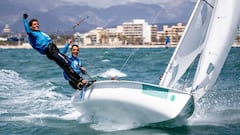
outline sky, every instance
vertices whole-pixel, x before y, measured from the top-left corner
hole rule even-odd
[[[163,6],[166,5],[170,4],[172,8],[173,7],[176,7],[184,1],[191,1],[195,2],[198,0],[62,0],[62,1],[74,4],[88,5],[89,6],[101,8],[105,8],[115,5],[125,4],[128,3],[135,2],[147,4],[155,4]]]

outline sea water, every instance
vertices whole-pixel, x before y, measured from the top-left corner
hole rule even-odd
[[[53,62],[49,60],[44,56],[39,54],[32,49],[0,49],[0,135],[41,135],[45,134],[52,135],[95,135],[99,134],[104,135],[148,135],[152,134],[156,135],[167,134],[186,135],[220,134],[239,135],[240,133],[240,48],[232,48],[220,75],[215,85],[206,94],[203,98],[196,103],[196,108],[194,113],[186,122],[181,125],[169,127],[147,126],[134,128],[130,125],[117,125],[113,122],[108,124],[85,121],[81,120],[81,112],[79,112],[71,105],[71,97],[74,92],[63,77],[62,70]],[[140,81],[149,83],[158,84],[159,78],[164,71],[175,48],[164,49],[166,48],[133,48],[129,49],[123,48],[100,48],[96,49],[92,48],[82,48],[79,56],[87,70],[89,76],[99,80],[104,80],[111,79],[106,74],[120,75],[116,79]]]

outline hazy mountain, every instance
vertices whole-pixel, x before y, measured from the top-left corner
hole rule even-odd
[[[5,24],[9,24],[12,30],[18,32],[23,32],[24,30],[22,22],[22,13],[28,13],[30,18],[36,18],[40,20],[41,30],[48,32],[73,32],[72,27],[83,18],[87,18],[89,16],[80,26],[76,27],[76,31],[85,32],[96,27],[113,27],[127,21],[131,21],[134,19],[144,19],[150,24],[170,24],[178,22],[186,23],[193,9],[195,3],[190,2],[186,2],[177,7],[166,6],[162,7],[158,5],[152,5],[136,3],[130,3],[132,4],[114,6],[107,8],[95,8],[86,6],[72,5],[68,5],[62,2],[61,3],[56,0],[42,0],[40,1],[24,0],[24,2],[20,1],[10,0],[0,1],[0,14],[1,18],[0,23],[0,28],[3,28]],[[44,5],[44,1],[48,1],[48,4]]]

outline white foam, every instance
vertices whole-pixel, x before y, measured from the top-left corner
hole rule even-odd
[[[96,130],[98,130],[108,132],[116,131],[125,130],[133,129],[139,127],[140,127],[140,125],[135,123],[119,123],[108,121],[102,121],[102,122],[91,124],[90,127]]]
[[[111,61],[109,59],[105,59],[101,61],[104,63],[107,63]]]
[[[119,77],[124,77],[128,76],[124,73],[116,69],[112,68],[110,69],[107,70],[107,71],[100,74],[100,77],[106,78]]]
[[[81,115],[81,113],[77,111],[75,111],[73,112],[62,116],[59,118],[66,120],[75,120],[79,119],[79,118]]]
[[[10,89],[16,87],[14,86],[22,85],[26,84],[26,80],[22,79],[18,73],[14,71],[10,70],[1,69],[0,72],[0,86],[5,88],[6,89]]]
[[[75,109],[72,105],[69,97],[61,93],[54,91],[58,87],[53,84],[49,83],[49,81],[39,82],[38,83],[27,80],[20,77],[20,74],[14,71],[1,69],[0,72],[0,98],[4,99],[4,101],[1,105],[2,110],[0,113],[7,113],[11,116],[5,116],[4,119],[14,121],[28,121],[30,122],[35,120],[33,119],[49,118],[47,117],[53,118],[69,120],[76,120],[79,116]]]

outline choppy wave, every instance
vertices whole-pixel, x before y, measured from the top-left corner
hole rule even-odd
[[[36,120],[47,118],[54,118],[70,120],[79,118],[80,113],[76,113],[70,102],[70,98],[60,93],[55,92],[56,87],[48,81],[40,83],[38,83],[23,79],[17,72],[9,70],[2,69],[0,72],[0,91],[1,107],[0,116],[2,120],[9,121],[26,121],[30,122]]]
[[[98,123],[95,123],[94,119],[86,120],[81,119],[81,112],[79,112],[71,105],[71,93],[75,93],[63,78],[61,70],[57,68],[55,64],[43,58],[38,59],[39,55],[31,50],[6,50],[0,53],[1,58],[8,55],[8,59],[4,59],[0,61],[1,68],[0,71],[0,126],[1,134],[5,135],[12,134],[35,134],[37,135],[50,133],[55,134],[117,134],[121,135],[126,134],[136,135],[155,134],[229,134],[240,134],[240,91],[240,64],[239,49],[236,48],[231,51],[230,55],[216,84],[212,89],[208,91],[206,95],[196,103],[196,108],[194,113],[185,123],[171,127],[151,127],[138,125],[133,123],[121,124],[103,119]],[[120,79],[139,81],[143,81],[151,83],[158,83],[160,74],[164,71],[173,52],[171,49],[140,49],[127,62],[120,72],[126,75]],[[82,49],[81,54],[83,58],[83,64],[92,75],[99,77],[104,78],[104,74],[112,68],[116,70],[121,69],[132,51],[131,49],[112,49],[110,52],[109,49]],[[92,57],[92,52],[95,52],[95,55],[100,57]],[[32,58],[27,60],[24,54]],[[112,131],[106,133],[105,131]]]

